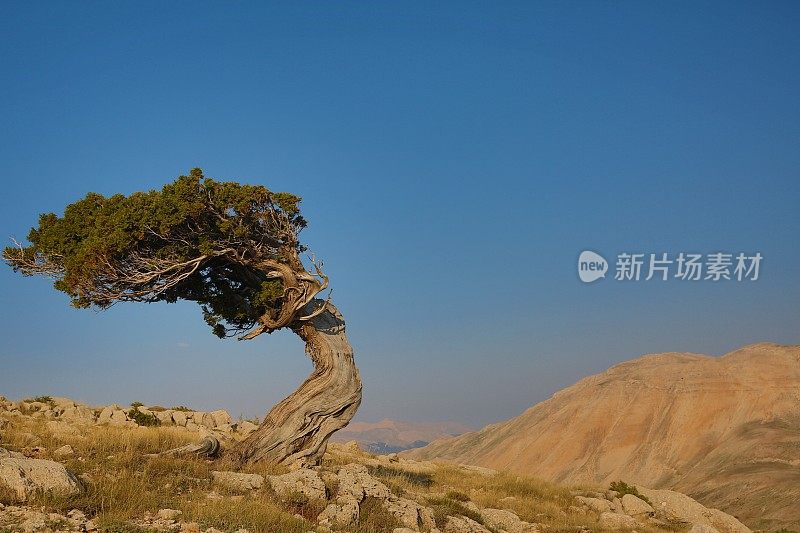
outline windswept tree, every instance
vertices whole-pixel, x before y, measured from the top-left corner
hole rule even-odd
[[[66,207],[63,217],[50,213],[40,215],[38,227],[31,229],[27,244],[5,248],[4,259],[18,273],[54,277],[54,287],[70,296],[73,307],[106,309],[118,302],[175,302],[180,299],[194,301],[201,306],[203,316],[215,335],[246,340],[287,327],[305,341],[305,347],[315,369],[296,391],[270,410],[258,429],[228,452],[243,463],[262,461],[306,465],[319,463],[331,434],[349,423],[360,404],[362,387],[342,316],[329,300],[318,297],[328,286],[328,279],[314,260],[307,270],[301,258],[305,248],[297,237],[306,224],[299,210],[300,197],[291,194],[273,192],[263,187],[206,179],[199,168],[159,190],[107,197],[93,193]]]

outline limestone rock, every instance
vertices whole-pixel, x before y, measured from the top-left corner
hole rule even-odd
[[[339,485],[338,493],[341,495],[348,495],[360,502],[366,497],[373,497],[381,499],[387,499],[391,494],[389,489],[381,482],[375,479],[370,475],[366,466],[357,463],[353,463],[341,467],[338,473]]]
[[[391,496],[384,500],[383,504],[387,511],[391,513],[403,526],[416,530],[421,526],[423,530],[429,530],[436,526],[433,511],[429,508],[423,506],[412,500],[395,496]]]
[[[173,410],[166,410],[164,411],[155,411],[154,414],[159,421],[162,425],[173,425]]]
[[[172,411],[172,419],[176,426],[185,427],[187,423],[186,413],[182,411]]]
[[[86,424],[84,425],[92,424],[95,420],[95,414],[93,410],[86,406],[82,405],[75,405],[73,406],[64,408],[59,415],[59,419],[74,424]]]
[[[655,513],[653,507],[643,500],[631,494],[625,494],[621,499],[622,506],[626,514],[633,516],[651,516]]]
[[[488,508],[479,511],[486,525],[492,528],[505,531],[508,533],[535,533],[539,531],[536,525],[523,521],[513,511]]]
[[[234,491],[241,492],[247,492],[259,489],[263,486],[264,480],[263,476],[256,474],[250,474],[227,471],[212,471],[212,478],[214,483]]]
[[[0,457],[0,481],[14,491],[20,500],[25,500],[33,493],[37,491],[56,492],[66,494],[76,494],[81,491],[81,487],[75,475],[67,470],[62,464],[53,461],[36,459],[26,459],[15,457]]]
[[[477,522],[467,517],[461,516],[449,516],[444,529],[444,533],[491,533],[490,531]]]
[[[268,476],[268,480],[272,488],[278,496],[283,498],[289,496],[293,493],[302,493],[311,500],[324,500],[326,495],[326,489],[324,483],[315,470],[308,469],[301,469],[282,475]]]
[[[210,413],[214,423],[214,427],[218,427],[228,425],[232,423],[231,417],[227,411],[223,410],[217,410]]]
[[[55,457],[64,458],[73,456],[75,452],[73,448],[69,445],[64,445],[54,450],[53,454]]]
[[[707,508],[691,498],[681,493],[668,490],[659,490],[649,489],[637,485],[639,492],[648,498],[658,513],[669,519],[699,525],[710,526],[723,533],[749,533],[750,529],[734,517],[716,509]]]
[[[3,448],[0,448],[0,459],[5,458],[15,458],[24,459],[26,458],[23,453],[18,452],[10,451]]]
[[[357,523],[359,519],[359,503],[356,499],[349,496],[340,496],[335,502],[328,505],[320,514],[317,519],[319,524],[331,528],[345,528]]]
[[[611,529],[631,529],[641,527],[638,521],[632,517],[625,514],[610,512],[605,512],[600,514],[599,524],[602,528]]]
[[[597,498],[592,497],[576,496],[575,499],[579,504],[599,513],[608,512],[612,510],[612,504],[608,500]]]

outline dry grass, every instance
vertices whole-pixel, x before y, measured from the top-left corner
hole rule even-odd
[[[215,462],[193,458],[147,458],[143,455],[195,442],[197,435],[172,427],[125,428],[92,426],[82,430],[83,435],[59,430],[60,426],[26,418],[13,420],[0,434],[0,446],[13,450],[30,452],[35,445],[44,448],[39,457],[53,460],[52,451],[65,444],[73,447],[75,454],[65,464],[82,479],[86,491],[78,496],[37,495],[30,504],[62,512],[78,508],[94,518],[101,530],[125,533],[139,533],[147,531],[131,522],[164,508],[181,509],[184,520],[232,532],[244,527],[253,533],[266,532],[304,533],[315,529],[315,518],[324,507],[324,502],[310,502],[301,496],[280,500],[268,487],[241,498],[211,484],[211,470],[235,470],[233,464],[220,460]],[[469,509],[472,502],[480,507],[513,509],[523,520],[543,524],[549,533],[578,532],[584,529],[600,531],[597,514],[576,509],[570,489],[542,481],[503,473],[488,477],[452,466],[440,465],[431,474],[405,471],[400,462],[384,466],[368,466],[371,474],[385,483],[396,495],[414,499],[433,508],[438,526],[442,528],[448,515],[461,514],[482,522],[480,515]],[[390,533],[398,524],[378,501],[367,499],[361,506],[361,520],[351,531],[358,533]],[[325,458],[323,469],[334,472],[353,459],[330,453]],[[243,472],[270,475],[285,473],[283,468],[260,464],[243,468]],[[11,503],[12,495],[0,488],[0,501]],[[336,490],[336,483],[329,480],[327,489],[332,495]],[[641,528],[640,533],[657,530]]]
[[[87,427],[84,436],[50,431],[44,422],[37,420],[16,420],[3,430],[0,446],[12,450],[23,451],[37,445],[47,450],[36,457],[53,459],[50,452],[68,443],[76,454],[65,462],[67,468],[79,475],[85,489],[81,495],[69,497],[51,494],[37,494],[28,504],[35,506],[43,506],[58,513],[77,508],[94,517],[101,530],[129,532],[147,531],[129,522],[142,517],[146,512],[155,513],[160,509],[171,508],[183,511],[184,519],[231,532],[244,527],[252,532],[281,531],[303,533],[309,530],[309,524],[292,516],[303,509],[289,508],[267,490],[242,498],[222,496],[220,500],[207,497],[214,489],[211,484],[211,470],[231,468],[223,461],[213,462],[197,458],[145,458],[145,454],[161,451],[195,441],[197,437],[177,428],[163,427],[133,428]],[[264,465],[255,465],[242,471],[266,475],[285,473],[285,469]],[[13,503],[13,492],[0,489],[0,502]],[[317,510],[308,508],[309,515]]]

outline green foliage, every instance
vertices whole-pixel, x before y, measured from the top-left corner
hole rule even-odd
[[[138,407],[143,407],[144,405],[143,403],[138,401],[135,401],[131,403],[131,407],[135,409],[138,409]]]
[[[620,495],[620,497],[626,494],[630,494],[637,497],[641,499],[651,505],[650,499],[639,493],[638,489],[634,486],[629,485],[622,481],[615,481],[610,484],[610,490],[618,492]]]
[[[39,396],[32,398],[24,400],[27,402],[35,402],[48,404],[52,406],[54,405],[54,401],[52,397],[50,396]]]
[[[137,425],[142,426],[156,426],[160,425],[160,421],[154,414],[150,413],[144,413],[137,408],[142,405],[141,404],[138,406],[133,406],[128,412],[128,418],[134,421]],[[133,403],[139,403],[138,401]]]
[[[296,238],[306,223],[299,210],[301,198],[292,194],[271,192],[265,187],[212,180],[196,168],[158,190],[106,197],[95,192],[66,207],[63,216],[49,213],[40,214],[38,226],[30,230],[28,247],[6,247],[3,258],[16,270],[26,275],[47,275],[55,278],[54,287],[68,295],[75,308],[106,308],[118,301],[173,302],[182,299],[196,302],[202,307],[204,319],[219,337],[251,329],[261,316],[278,314],[284,294],[282,282],[267,277],[259,264],[266,260],[288,263],[297,260],[297,254],[305,249]]]

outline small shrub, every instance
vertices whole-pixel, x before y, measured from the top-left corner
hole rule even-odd
[[[185,406],[181,405],[177,406],[176,406],[169,408],[173,411],[189,412],[193,411],[193,410]]]
[[[298,515],[302,516],[307,520],[313,521],[316,517],[324,508],[324,502],[315,501],[311,501],[306,494],[299,491],[292,491],[282,497],[281,500],[287,512],[293,515]]]
[[[395,516],[388,511],[380,500],[372,497],[367,497],[360,505],[359,521],[354,531],[357,533],[392,533],[395,528],[401,527],[401,525]]]
[[[160,420],[156,416],[151,413],[144,413],[139,411],[138,407],[134,407],[128,411],[128,417],[135,422],[138,426],[160,426]]]
[[[138,409],[139,407],[143,407],[144,405],[143,403],[138,401],[135,401],[131,403],[131,407],[134,409]]]
[[[641,499],[651,505],[650,499],[639,493],[638,489],[634,486],[629,485],[622,481],[617,481],[610,484],[610,490],[618,492],[620,495],[620,497],[626,494],[630,494],[637,497]]]
[[[44,403],[53,405],[55,403],[54,402],[51,396],[38,396],[30,400],[25,400],[35,402]]]

